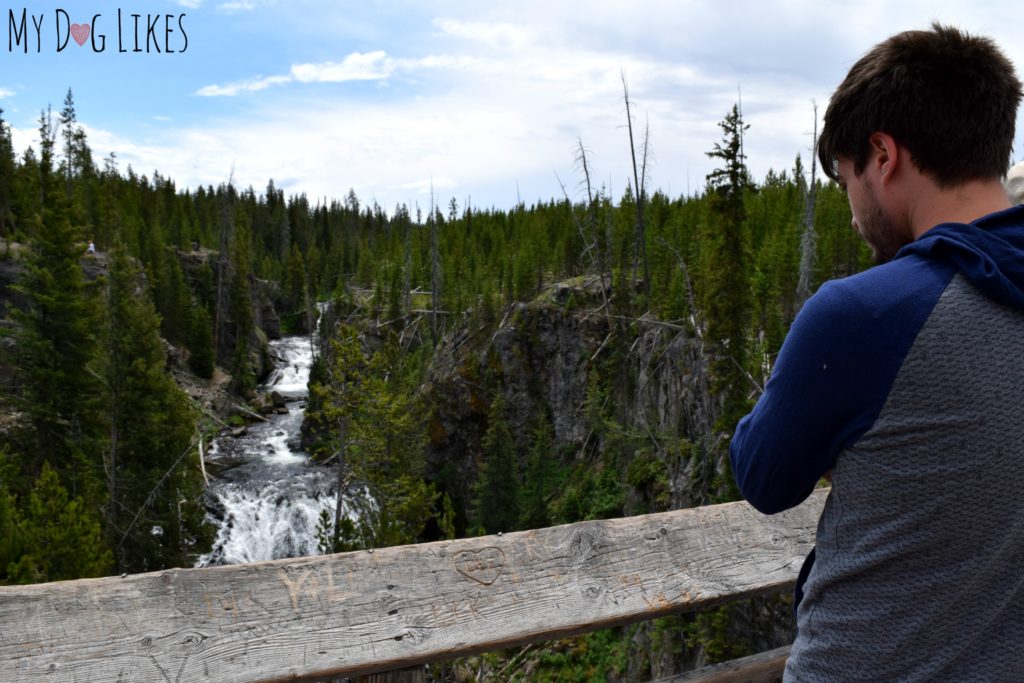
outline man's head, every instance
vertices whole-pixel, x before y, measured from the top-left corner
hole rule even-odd
[[[856,173],[862,172],[868,156],[870,134],[881,131],[887,133],[908,150],[916,167],[945,188],[971,180],[1004,177],[1009,164],[1018,106],[1023,91],[1012,64],[990,39],[967,35],[959,30],[934,24],[931,31],[904,31],[875,46],[854,65],[829,102],[818,146],[819,158],[826,173],[836,179],[838,157],[852,159]]]
[[[1014,137],[1017,108],[1023,91],[1012,64],[989,39],[970,36],[954,28],[935,25],[928,31],[907,31],[891,37],[868,52],[852,68],[829,102],[817,150],[824,172],[847,188],[858,182],[860,218],[851,194],[855,223],[881,262],[891,257],[899,247],[913,239],[900,198],[879,190],[887,189],[894,167],[911,168],[943,190],[975,181],[997,181],[1006,174]],[[873,173],[860,178],[871,161]]]

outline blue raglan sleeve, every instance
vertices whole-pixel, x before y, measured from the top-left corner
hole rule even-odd
[[[850,278],[827,282],[807,301],[791,327],[764,392],[750,414],[740,421],[730,445],[730,460],[740,492],[758,510],[771,515],[799,504],[809,495],[821,477],[833,468],[839,454],[863,435],[877,419],[905,356],[953,272],[946,268],[937,269],[923,259],[904,259]]]

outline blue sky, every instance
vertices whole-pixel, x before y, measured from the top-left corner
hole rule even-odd
[[[271,178],[288,192],[340,199],[351,187],[365,201],[427,205],[431,184],[440,202],[503,207],[561,196],[559,177],[576,198],[581,174],[573,163],[578,138],[591,153],[596,179],[619,197],[630,174],[621,74],[627,75],[637,123],[650,125],[652,186],[676,195],[699,190],[712,164],[704,154],[720,136],[716,125],[742,92],[743,110],[750,125],[745,146],[754,177],[791,166],[797,153],[810,154],[814,100],[822,113],[833,88],[858,56],[891,33],[939,20],[994,37],[1024,70],[1023,10],[1017,2],[760,2],[649,1],[411,2],[325,2],[257,0],[200,0],[5,2],[0,5],[0,103],[20,149],[36,142],[37,118],[48,103],[59,111],[68,86],[73,89],[78,116],[98,160],[115,151],[122,170],[130,163],[139,174],[157,171],[188,187],[234,181],[261,191]],[[11,12],[19,22],[23,11],[43,18],[40,53],[31,19],[27,23],[29,54],[15,44],[9,51]],[[148,20],[156,20],[161,52],[145,51]],[[70,24],[89,24],[92,35],[80,47],[70,35]],[[142,52],[134,53],[134,13],[142,16],[138,36]],[[94,53],[92,37],[106,36],[105,51]],[[1014,158],[1024,158],[1024,137],[1019,132]],[[122,15],[123,53],[118,50],[118,8]]]

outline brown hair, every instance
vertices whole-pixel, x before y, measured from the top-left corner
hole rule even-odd
[[[824,171],[837,180],[837,159],[841,156],[852,160],[856,174],[863,172],[869,153],[869,137],[876,132],[886,132],[909,151],[915,166],[946,188],[970,180],[1004,177],[1009,164],[1021,87],[1012,63],[989,38],[971,36],[957,29],[934,23],[930,31],[908,31],[892,36],[869,51],[851,69],[829,101],[817,150]]]

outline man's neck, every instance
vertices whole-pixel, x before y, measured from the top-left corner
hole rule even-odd
[[[1010,204],[1002,184],[996,180],[971,181],[949,188],[940,188],[929,178],[923,178],[915,199],[908,207],[908,219],[914,238],[918,238],[937,224],[948,222],[968,223],[988,214],[1009,208]]]

